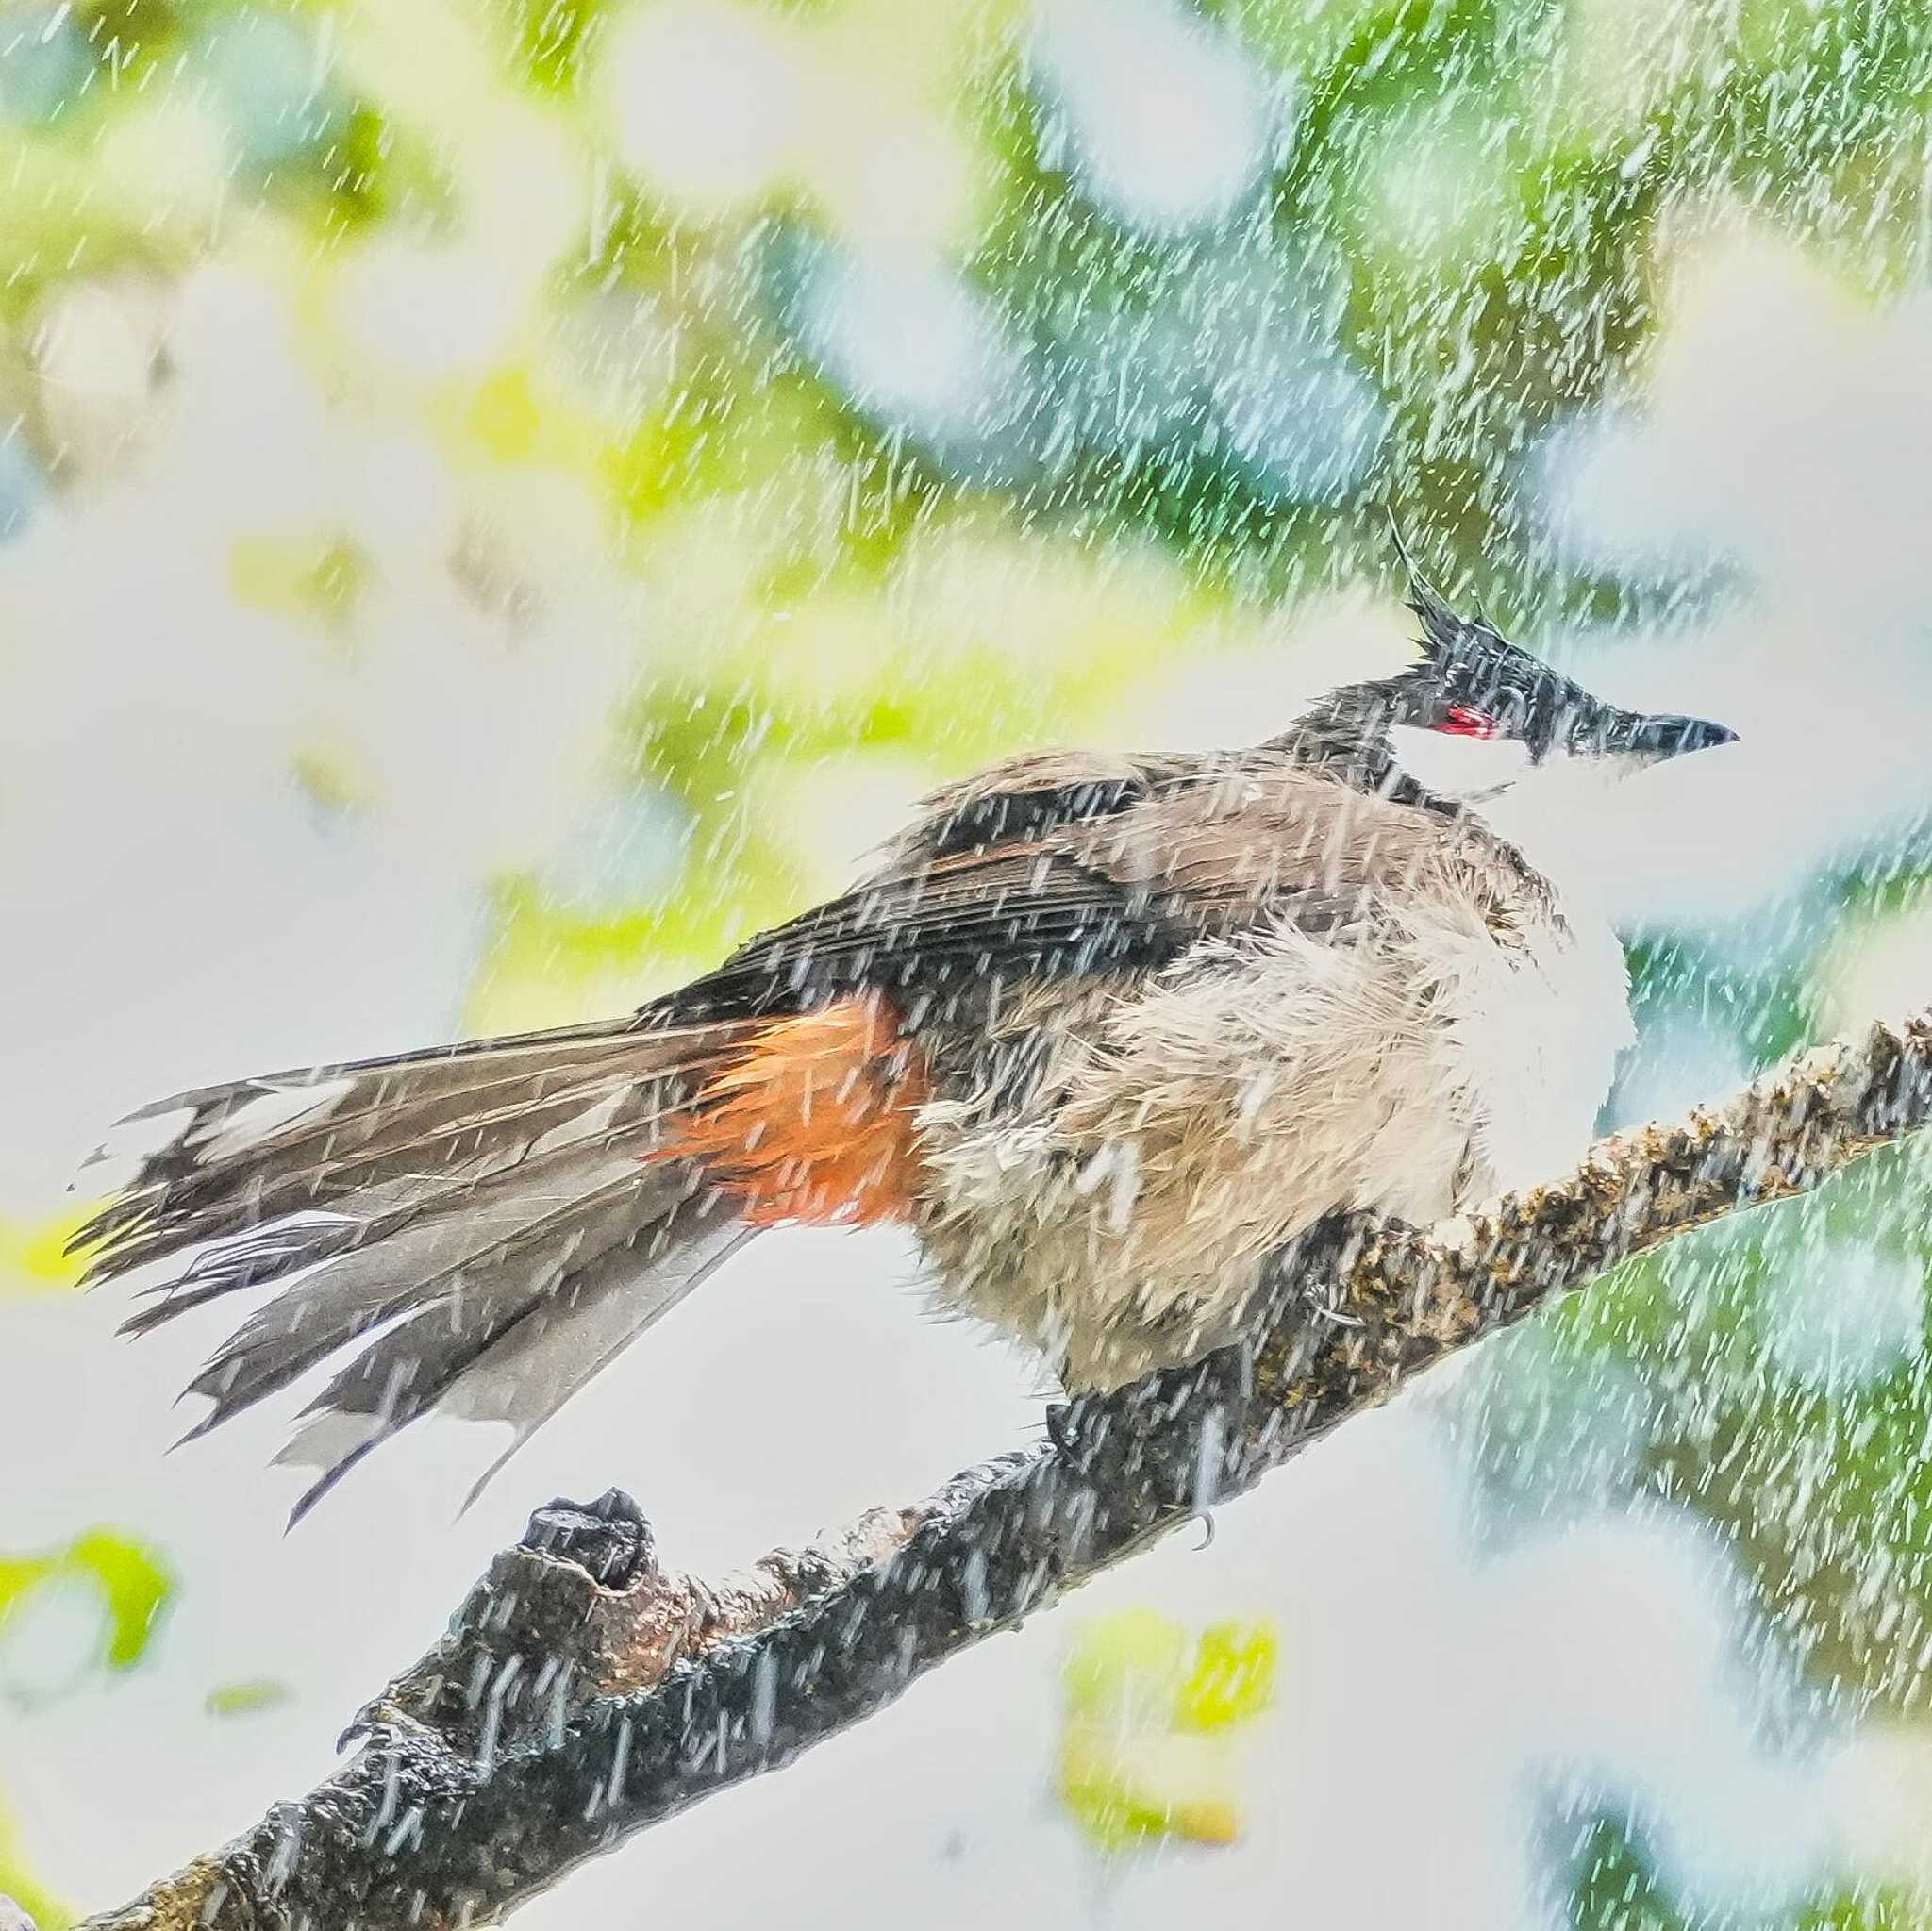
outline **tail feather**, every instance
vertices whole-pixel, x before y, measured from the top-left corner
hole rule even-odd
[[[352,1151],[371,1131],[401,1130],[405,1116],[421,1125],[433,1121],[441,1102],[456,1120],[481,1110],[473,1100],[492,1089],[505,1088],[542,1098],[547,1084],[571,1084],[587,1061],[621,1049],[625,1027],[565,1028],[551,1050],[537,1045],[540,1035],[275,1074],[186,1091],[137,1109],[118,1123],[123,1128],[185,1111],[189,1117],[161,1143],[146,1153],[117,1201],[74,1237],[70,1249],[100,1241],[127,1222],[153,1217],[158,1209],[192,1203],[196,1187],[255,1170],[265,1153],[317,1140]],[[88,1165],[114,1157],[111,1140],[94,1153]]]
[[[569,1119],[623,1075],[609,1074],[601,1082],[574,1085],[547,1097],[521,1080],[504,1082],[506,1103],[478,1112],[471,1095],[425,1102],[412,1098],[386,1112],[368,1108],[361,1124],[339,1122],[328,1107],[308,1125],[216,1157],[203,1157],[179,1173],[135,1189],[77,1233],[76,1241],[112,1243],[95,1266],[124,1268],[156,1258],[191,1240],[197,1241],[365,1190],[393,1174],[421,1174],[432,1155],[464,1161],[488,1150],[493,1138],[526,1139],[549,1119]]]
[[[453,1384],[446,1400],[452,1412],[473,1420],[508,1422],[513,1439],[471,1487],[466,1507],[530,1436],[644,1330],[694,1290],[761,1230],[744,1224],[714,1198],[709,1208],[692,1206],[672,1246],[669,1228],[652,1233],[649,1245],[665,1249],[638,1259],[636,1240],[586,1268],[556,1297],[559,1318],[551,1319],[541,1303],[520,1327],[501,1337]],[[648,1290],[638,1293],[632,1275],[640,1264],[651,1268]]]
[[[512,1422],[516,1445],[626,1342],[694,1287],[749,1235],[736,1199],[670,1141],[700,1090],[746,1041],[741,1023],[641,1032],[626,1022],[201,1089],[171,1104],[189,1119],[138,1167],[129,1188],[77,1237],[99,1247],[90,1275],[109,1278],[156,1261],[175,1268],[124,1327],[138,1334],[240,1289],[278,1282],[280,1290],[238,1326],[188,1388],[212,1404],[191,1436],[206,1433],[357,1342],[361,1344],[312,1404],[304,1451],[332,1437],[323,1476],[296,1507],[299,1516],[378,1443],[436,1405]]]
[[[344,1202],[365,1224],[386,1216],[390,1224],[474,1192],[513,1169],[535,1173],[547,1161],[646,1135],[676,1110],[658,1090],[661,1077],[640,1088],[634,1074],[570,1090],[554,1100],[495,1109],[488,1119],[432,1126],[395,1148],[341,1158],[307,1159],[305,1149],[261,1156],[261,1167],[220,1197],[180,1200],[153,1220],[122,1233],[90,1266],[85,1280],[112,1275],[195,1246],[205,1249],[180,1278],[184,1284],[237,1270],[238,1285],[260,1282],[302,1263],[297,1254],[267,1266],[284,1230],[307,1224],[320,1240],[341,1215],[329,1209]],[[280,1164],[291,1156],[305,1163],[284,1173]]]
[[[589,1040],[568,1041],[560,1064],[522,1044],[508,1050],[491,1073],[476,1057],[463,1062],[464,1083],[452,1089],[447,1059],[427,1058],[419,1084],[397,1060],[342,1070],[322,1098],[255,1124],[246,1115],[258,1103],[305,1092],[299,1074],[204,1091],[246,1095],[211,1129],[200,1109],[168,1143],[145,1158],[124,1192],[75,1234],[71,1249],[98,1248],[87,1276],[101,1279],[203,1242],[374,1189],[396,1175],[412,1179],[496,1158],[513,1161],[552,1129],[575,1123],[601,1101],[641,1123],[656,1110],[674,1110],[693,1074],[717,1060],[720,1028],[645,1040],[620,1034],[588,1054]]]
[[[530,1435],[642,1331],[690,1293],[753,1234],[715,1194],[708,1194],[596,1252],[587,1240],[582,1262],[547,1280],[424,1307],[365,1347],[321,1392],[307,1412],[317,1420],[299,1431],[277,1460],[321,1466],[322,1473],[293,1506],[291,1522],[299,1520],[359,1461],[433,1407],[472,1419],[509,1422],[514,1437],[469,1491],[471,1501]]]
[[[391,1071],[400,1074],[413,1092],[460,1088],[464,1082],[495,1076],[491,1069],[500,1070],[522,1054],[535,1070],[556,1066],[580,1046],[601,1048],[621,1036],[640,1040],[653,1036],[639,1014],[619,1021],[599,1021],[308,1067],[297,1068],[183,1090],[147,1104],[123,1117],[123,1124],[164,1117],[190,1108],[203,1128],[218,1125],[239,1108],[265,1095],[291,1092],[346,1079],[368,1080]]]
[[[628,1153],[564,1172],[538,1187],[518,1183],[477,1195],[457,1209],[418,1219],[387,1238],[375,1238],[306,1273],[244,1321],[189,1384],[187,1391],[209,1397],[214,1407],[193,1433],[205,1432],[293,1380],[343,1344],[412,1308],[445,1309],[453,1323],[544,1276],[560,1276],[576,1252],[621,1236],[661,1207],[650,1196],[666,1191],[661,1177],[644,1172]]]
[[[145,1335],[178,1316],[208,1302],[329,1259],[387,1232],[384,1220],[357,1221],[345,1215],[324,1219],[280,1223],[258,1234],[207,1250],[180,1275],[138,1290],[149,1302],[123,1320],[118,1332],[130,1338]]]

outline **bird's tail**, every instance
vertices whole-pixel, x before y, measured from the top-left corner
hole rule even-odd
[[[689,1293],[761,1224],[689,1132],[714,1083],[756,1048],[760,1028],[741,1021],[647,1030],[630,1019],[258,1078],[188,1092],[130,1116],[137,1122],[183,1116],[120,1193],[75,1239],[92,1252],[90,1280],[170,1262],[125,1329],[139,1333],[237,1290],[279,1282],[279,1291],[241,1324],[190,1385],[213,1404],[197,1435],[291,1382],[350,1342],[364,1342],[311,1403],[310,1418],[283,1456],[324,1471],[295,1507],[297,1518],[371,1449],[434,1406],[514,1425],[513,1449],[632,1339]]]

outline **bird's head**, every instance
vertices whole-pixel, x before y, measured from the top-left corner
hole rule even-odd
[[[1472,619],[1456,614],[1417,571],[1397,531],[1396,543],[1408,577],[1407,603],[1422,624],[1416,662],[1391,677],[1342,687],[1318,707],[1324,735],[1388,750],[1397,781],[1405,775],[1439,799],[1479,806],[1493,801],[1534,774],[1617,778],[1665,759],[1735,741],[1733,730],[1700,718],[1627,710],[1595,695],[1504,638],[1479,612]]]

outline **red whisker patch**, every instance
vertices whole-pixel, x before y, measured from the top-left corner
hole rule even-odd
[[[1500,734],[1501,725],[1494,717],[1468,706],[1453,706],[1436,728],[1440,733],[1485,739],[1492,739]]]

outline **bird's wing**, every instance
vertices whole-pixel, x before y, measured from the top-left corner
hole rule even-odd
[[[933,859],[1044,838],[1064,827],[1093,822],[1127,810],[1206,766],[1206,760],[1051,750],[1010,757],[937,790],[924,799],[908,828],[890,845],[887,870],[904,870]]]
[[[947,1009],[990,983],[1144,974],[1170,964],[1200,941],[1284,919],[1309,930],[1331,930],[1352,918],[1368,893],[1399,888],[1460,833],[1441,816],[1361,792],[1286,759],[1241,763],[1145,759],[1085,772],[1070,759],[1057,761],[1044,783],[1039,759],[1009,768],[1004,791],[984,779],[936,797],[921,825],[900,841],[885,868],[852,891],[750,941],[718,968],[641,1013],[645,1024],[684,1024],[798,1013],[861,991],[889,994],[911,1021],[936,1007]]]

